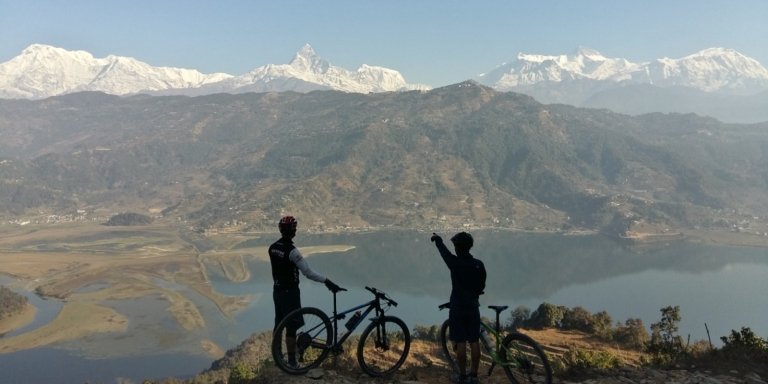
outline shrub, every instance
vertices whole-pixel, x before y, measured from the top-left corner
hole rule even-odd
[[[506,328],[510,330],[525,326],[530,320],[531,312],[529,308],[521,305],[512,310],[510,316],[510,320]]]
[[[649,337],[648,333],[641,319],[637,318],[636,319],[630,318],[625,321],[624,325],[618,325],[614,333],[614,339],[621,344],[632,348],[641,349],[648,343]]]
[[[558,306],[544,302],[534,311],[526,325],[535,328],[543,328],[560,327],[563,318],[567,308],[563,306]]]
[[[603,372],[618,368],[624,364],[621,358],[606,351],[598,351],[586,350],[579,348],[571,348],[562,356],[561,367],[565,374],[575,374],[598,371]]]
[[[436,342],[439,338],[440,327],[438,325],[426,326],[418,325],[414,327],[411,333],[413,339],[419,339],[428,341],[432,341]]]
[[[740,332],[731,329],[731,334],[726,337],[721,337],[721,339],[724,344],[722,351],[727,354],[737,354],[737,357],[745,355],[751,356],[760,359],[768,359],[768,342],[755,334],[749,327],[742,327]]]
[[[651,339],[648,347],[648,351],[653,354],[653,361],[660,365],[669,365],[679,360],[684,356],[686,352],[682,342],[682,338],[677,334],[678,328],[678,324],[681,319],[679,306],[669,306],[661,309],[662,317],[661,321],[651,325]]]
[[[593,333],[594,329],[593,327],[594,317],[591,313],[582,307],[578,306],[565,311],[561,324],[561,328],[568,330],[578,330],[587,333]]]
[[[612,325],[613,321],[610,315],[605,311],[601,311],[593,314],[592,333],[601,338],[609,341],[612,337],[613,329]]]
[[[256,371],[247,364],[243,362],[238,362],[231,368],[228,380],[228,384],[245,384],[249,383],[256,378]]]

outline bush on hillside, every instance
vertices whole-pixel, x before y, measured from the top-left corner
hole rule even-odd
[[[417,339],[436,342],[439,340],[440,326],[434,325],[428,327],[426,326],[418,325],[414,327],[411,333],[412,339]]]
[[[541,304],[531,315],[530,319],[525,325],[529,327],[537,329],[548,328],[559,328],[567,309],[565,306],[557,306],[546,302]]]
[[[649,335],[641,319],[637,318],[631,318],[626,320],[623,325],[618,324],[614,332],[614,340],[623,345],[637,349],[641,349],[645,347],[649,340]]]
[[[731,354],[747,356],[751,356],[759,359],[768,360],[768,342],[764,339],[757,335],[748,327],[742,327],[740,331],[731,330],[731,335],[721,337],[721,339],[724,344],[722,351],[727,354]]]

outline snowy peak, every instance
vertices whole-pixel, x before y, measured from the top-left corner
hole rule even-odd
[[[709,92],[719,91],[743,93],[768,89],[768,71],[758,62],[732,49],[720,48],[709,48],[679,59],[664,58],[645,63],[635,63],[623,58],[608,58],[592,48],[580,47],[570,55],[540,55],[519,53],[515,62],[504,64],[476,78],[482,83],[501,90],[510,90],[545,83],[552,84],[575,80],[591,80],[603,82],[649,84],[665,87],[674,86],[690,87]]]
[[[596,50],[580,46],[574,53],[567,55],[543,55],[519,53],[515,62],[503,64],[491,71],[478,77],[478,82],[503,90],[507,90],[522,86],[528,86],[543,82],[558,82],[582,79],[587,79],[621,81],[632,77],[631,73],[637,70],[637,65],[624,59],[616,58],[607,58]]]
[[[665,86],[683,86],[695,88],[709,92],[718,91],[757,91],[768,86],[768,70],[757,61],[742,54],[732,49],[720,48],[709,48],[679,59],[673,59],[665,58],[656,60],[648,64],[649,81],[654,85]]]
[[[228,92],[267,91],[295,91],[302,92],[312,90],[334,90],[357,93],[382,92],[429,89],[427,85],[409,84],[399,72],[391,69],[363,64],[355,72],[331,64],[319,56],[308,43],[300,49],[288,64],[270,64],[256,68],[243,75],[215,84],[209,87]]]
[[[297,52],[294,58],[289,65],[301,71],[306,71],[316,73],[326,73],[330,67],[329,63],[318,56],[310,45],[306,44]]]
[[[165,67],[154,67],[132,58],[111,55],[105,58],[94,58],[90,53],[83,51],[68,51],[64,49],[40,44],[33,44],[23,50],[20,55],[0,65],[0,98],[40,98],[80,91],[100,91],[113,94],[129,94],[137,92],[196,87],[232,77],[221,73],[203,74],[195,70]]]
[[[122,95],[144,92],[164,94],[204,94],[216,92],[279,91],[296,91],[303,92],[318,89],[330,89],[348,92],[382,92],[430,88],[424,85],[408,84],[398,71],[364,64],[354,72],[334,66],[319,56],[309,44],[304,45],[288,64],[270,64],[256,68],[241,76],[234,76],[224,73],[204,74],[191,69],[152,66],[133,58],[111,55],[104,58],[96,58],[86,51],[72,51],[41,44],[33,44],[23,50],[21,54],[4,63],[0,63],[0,98],[41,98],[79,91],[99,91],[111,94]]]

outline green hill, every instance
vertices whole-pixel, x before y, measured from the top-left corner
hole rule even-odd
[[[606,111],[542,104],[524,95],[497,92],[470,81],[430,91],[363,95],[334,92],[240,94],[193,97],[118,97],[95,93],[81,93],[35,101],[0,100],[0,215],[17,219],[43,214],[83,212],[156,212],[186,221],[202,230],[230,227],[247,230],[272,228],[275,218],[288,211],[300,217],[304,226],[316,230],[391,226],[425,228],[498,227],[556,230],[597,229],[619,234],[640,221],[661,227],[736,225],[741,219],[765,216],[768,173],[768,124],[735,125],[693,115],[655,114],[632,117]]]

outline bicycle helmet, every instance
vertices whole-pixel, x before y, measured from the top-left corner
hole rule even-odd
[[[473,237],[469,233],[465,232],[460,232],[453,236],[451,240],[455,247],[459,249],[468,250],[472,248],[473,244]]]
[[[295,232],[297,228],[298,221],[292,216],[284,216],[279,220],[278,226],[280,233],[286,233]]]

